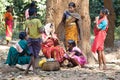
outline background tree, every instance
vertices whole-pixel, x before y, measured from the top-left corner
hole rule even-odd
[[[81,25],[81,45],[80,45],[83,51],[88,58],[88,62],[90,63],[94,63],[94,60],[92,56],[90,46],[91,48],[90,43],[90,24],[89,9],[89,0],[47,0],[46,7],[47,5],[47,9],[46,12],[47,10],[46,14],[47,12],[46,17],[46,22],[50,22],[54,23],[56,30],[58,26],[61,21],[63,13],[64,13],[64,10],[68,8],[69,1],[70,3],[71,1],[76,3],[77,7],[77,11],[81,16],[82,20]],[[62,29],[61,27],[59,30]]]
[[[0,38],[4,37],[5,35],[5,29],[4,25],[3,14],[4,14],[6,10],[5,11],[6,6],[12,6],[14,10],[13,11],[14,20],[15,24],[14,27],[14,31],[13,38],[18,38],[18,33],[22,30],[23,30],[24,23],[25,19],[25,11],[28,7],[29,9],[29,4],[30,4],[32,0],[0,0]],[[45,16],[46,10],[45,12],[46,6],[45,4],[46,0],[33,0],[36,1],[38,12],[38,17],[44,25],[45,22]]]
[[[110,15],[108,17],[109,22],[109,26],[106,39],[105,44],[106,47],[114,47],[114,37],[115,23],[115,18],[116,18],[113,6],[113,4],[112,0],[107,1],[109,0],[104,0],[104,6],[109,9],[110,13]]]

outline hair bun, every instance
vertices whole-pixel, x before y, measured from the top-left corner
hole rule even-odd
[[[102,10],[101,10],[103,14],[109,15],[110,14],[108,9],[104,7],[102,7]]]
[[[21,40],[25,39],[26,35],[27,36],[26,32],[20,32],[19,35],[19,39],[21,39]]]
[[[105,9],[105,12],[108,16],[110,13],[108,9]]]
[[[76,6],[74,2],[71,2],[67,5],[70,6],[71,6],[75,8]]]

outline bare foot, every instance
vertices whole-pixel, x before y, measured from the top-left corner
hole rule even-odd
[[[87,68],[83,65],[81,65],[81,68]]]
[[[105,64],[103,67],[103,70],[107,70],[107,68]]]
[[[79,68],[83,68],[81,67],[83,66],[79,65],[78,64]]]
[[[33,70],[33,74],[36,75],[38,74],[36,70]]]
[[[26,76],[28,74],[28,70],[26,70],[25,73]]]
[[[99,69],[102,70],[102,66],[100,64]]]

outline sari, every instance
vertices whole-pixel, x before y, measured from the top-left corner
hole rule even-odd
[[[25,40],[20,40],[15,46],[11,46],[9,50],[7,58],[5,64],[7,64],[11,66],[13,66],[17,64],[24,65],[25,64],[29,64],[30,58],[29,54],[30,56],[30,52],[27,45],[27,41]]]
[[[64,54],[64,49],[63,48],[59,46],[58,42],[59,41],[51,37],[49,37],[46,41],[41,44],[42,51],[45,57],[49,59],[50,58],[54,58],[56,61],[61,62],[62,62]]]
[[[78,63],[83,66],[84,65],[87,63],[87,60],[80,49],[76,46],[75,47],[74,46],[72,50],[69,50],[70,54],[69,55],[67,54],[64,55],[64,56],[67,60],[69,57],[75,60],[77,60]],[[73,56],[68,56],[70,55],[72,54],[72,55]],[[73,55],[74,52],[76,54]]]
[[[11,13],[10,12],[6,12],[4,16],[5,20],[6,32],[6,40],[10,41],[12,38],[12,34],[13,22],[13,17]]]
[[[66,44],[68,40],[74,40],[76,43],[77,44],[81,37],[80,36],[81,34],[80,33],[81,19],[79,14],[77,13],[72,13],[68,11],[65,11],[63,15],[63,16],[62,20],[57,29],[56,32],[58,34],[58,38],[62,41],[66,43],[64,44]]]
[[[97,29],[95,25],[94,30],[94,32],[95,38],[92,45],[92,49],[91,47],[93,53],[96,53],[98,49],[99,50],[103,50],[104,48],[104,42],[107,34],[108,26],[108,22],[107,18],[102,18],[98,20],[98,25],[101,24],[102,21],[105,20],[107,21],[107,24],[105,30],[101,29]]]

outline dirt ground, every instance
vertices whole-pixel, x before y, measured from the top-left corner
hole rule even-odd
[[[14,67],[9,67],[9,66],[4,64],[5,60],[7,56],[7,53],[9,49],[9,47],[4,45],[0,45],[0,80],[120,80],[120,41],[116,41],[115,44],[115,48],[111,49],[107,48],[108,49],[105,49],[106,58],[107,60],[107,64],[108,70],[99,70],[98,68],[98,64],[92,65],[88,65],[87,63],[87,68],[79,68],[78,66],[76,67],[70,68],[64,67],[60,67],[62,68],[58,71],[42,71],[39,67],[35,70],[37,70],[37,74],[33,74],[33,73],[31,70],[28,75],[26,75],[23,73],[25,72]]]

